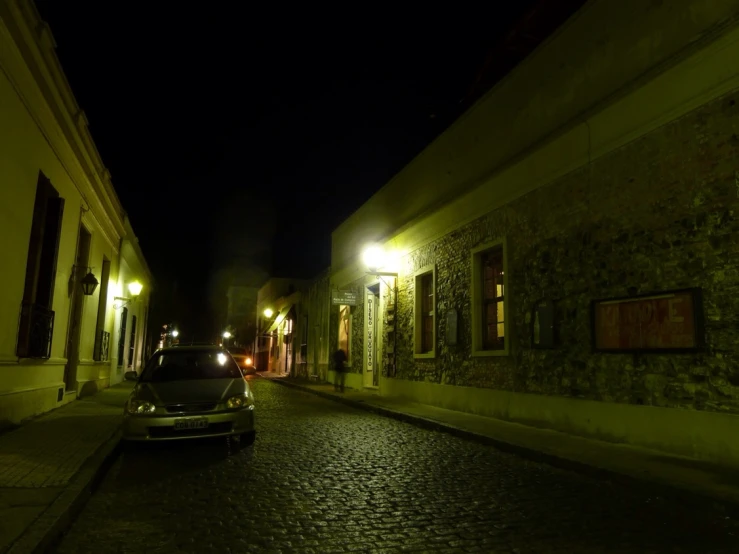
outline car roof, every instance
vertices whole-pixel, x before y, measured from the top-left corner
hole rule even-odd
[[[216,345],[212,345],[202,344],[200,345],[177,345],[160,349],[158,352],[170,352],[193,351],[220,351],[222,352],[226,349]]]

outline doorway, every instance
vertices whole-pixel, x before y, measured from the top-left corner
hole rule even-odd
[[[365,308],[365,366],[363,382],[364,387],[371,388],[379,387],[379,374],[378,353],[379,347],[378,334],[379,324],[378,326],[380,298],[379,297],[380,291],[379,283],[366,288]]]
[[[77,371],[79,363],[79,351],[84,301],[84,295],[79,281],[86,275],[89,258],[91,239],[91,234],[80,224],[77,246],[77,250],[75,262],[70,280],[71,296],[66,348],[65,353],[67,360],[64,375],[65,391],[77,390]]]
[[[127,332],[126,331],[128,315],[128,307],[123,307],[120,315],[119,338],[117,356],[117,372],[120,373],[125,363],[125,348]]]

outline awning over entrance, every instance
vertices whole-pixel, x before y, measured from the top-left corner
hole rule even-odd
[[[279,313],[276,317],[275,320],[265,333],[267,334],[272,333],[285,319],[292,308],[294,304],[291,303],[284,307]]]

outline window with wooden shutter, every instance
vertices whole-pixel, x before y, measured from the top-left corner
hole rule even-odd
[[[20,357],[48,359],[51,355],[51,348],[55,315],[52,309],[57,268],[57,261],[65,201],[44,175],[40,173],[38,178],[32,218],[31,234],[29,243],[23,299],[21,309],[16,353]]]

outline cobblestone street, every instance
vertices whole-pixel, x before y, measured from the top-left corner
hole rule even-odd
[[[59,554],[141,552],[236,552],[477,552],[561,553],[626,552],[737,552],[739,525],[718,511],[713,513],[655,498],[631,489],[525,460],[475,443],[355,409],[261,379],[252,380],[257,406],[257,440],[254,446],[240,451],[220,441],[154,445],[124,451],[58,548]]]

